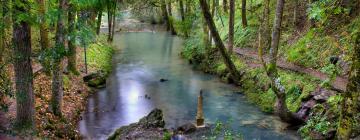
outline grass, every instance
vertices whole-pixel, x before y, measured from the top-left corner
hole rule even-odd
[[[104,36],[100,36],[95,43],[89,45],[87,55],[89,67],[95,70],[96,71],[102,71],[108,74],[111,72],[112,68],[112,56],[114,52],[114,50],[111,45],[106,42],[106,37]]]

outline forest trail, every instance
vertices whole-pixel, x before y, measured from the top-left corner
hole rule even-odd
[[[294,64],[282,59],[278,59],[277,66],[282,69],[307,74],[320,79],[321,80],[325,80],[329,77],[324,73],[320,71],[310,68],[305,68],[305,67]],[[246,63],[247,63],[249,67],[262,67],[262,65],[259,60],[259,56],[257,50],[250,48],[234,48],[234,52],[240,56],[245,57]],[[334,90],[342,91],[342,92],[346,90],[346,86],[348,81],[347,78],[346,78],[342,76],[338,76],[332,83],[332,88],[333,86]],[[264,59],[265,61],[269,61],[269,57],[268,55],[264,55]],[[249,60],[249,58],[253,60],[257,61],[253,61]]]

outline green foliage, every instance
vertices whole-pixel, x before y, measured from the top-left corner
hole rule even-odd
[[[167,131],[166,131],[163,136],[162,140],[171,140],[171,133]]]
[[[216,140],[220,139],[229,140],[242,140],[243,138],[242,134],[241,133],[237,133],[233,130],[232,129],[230,125],[232,121],[231,120],[228,122],[224,123],[220,121],[216,121],[215,126],[216,127],[211,130],[211,135],[204,138],[206,140]]]
[[[324,36],[320,33],[320,30],[313,29],[310,31],[295,43],[289,46],[283,47],[281,49],[282,52],[286,52],[285,55],[288,61],[301,65],[308,67],[316,68],[320,68],[331,62],[328,61],[330,56],[335,55],[339,55],[341,51],[339,48],[338,44],[336,42],[332,37],[328,36]]]
[[[332,16],[337,15],[345,15],[349,14],[350,10],[341,6],[340,3],[342,1],[336,0],[319,0],[314,2],[313,2],[308,10],[308,14],[309,18],[320,22],[322,24],[326,23]]]
[[[111,45],[109,45],[106,41],[106,37],[104,36],[102,36],[98,38],[97,42],[89,45],[87,52],[88,63],[90,67],[95,69],[97,71],[103,71],[107,74],[109,74],[111,72],[112,68],[112,56],[114,51]]]

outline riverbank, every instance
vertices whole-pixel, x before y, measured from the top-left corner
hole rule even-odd
[[[311,122],[316,121],[322,124],[330,124],[330,122],[336,122],[337,117],[329,117],[329,114],[338,115],[338,109],[336,105],[340,103],[340,93],[336,91],[332,91],[329,87],[323,86],[323,80],[313,76],[292,71],[279,69],[280,77],[282,83],[287,91],[286,102],[290,111],[300,114],[306,120]],[[263,68],[252,66],[259,63],[258,60],[244,56],[233,54],[231,57],[238,70],[244,72],[240,93],[245,94],[248,100],[259,107],[262,111],[273,114],[276,97],[270,87],[270,82]],[[207,73],[217,75],[221,78],[223,82],[232,83],[230,72],[226,70],[226,66],[223,62],[220,54],[215,46],[204,46],[199,38],[200,37],[192,36],[186,40],[185,45],[182,51],[181,55],[185,59],[197,69]],[[332,125],[325,125],[320,128],[316,128],[313,124],[308,123],[298,131],[302,134],[302,136],[307,137],[324,138],[334,136],[333,131],[336,130],[336,123],[331,123]],[[314,96],[324,97],[322,101],[315,101]],[[315,116],[322,116],[326,119],[320,120]],[[320,110],[312,109],[317,106],[324,109]],[[208,54],[212,54],[209,58]]]
[[[53,115],[49,107],[51,96],[51,77],[44,70],[40,63],[33,59],[33,69],[35,77],[34,80],[35,106],[35,116],[37,133],[33,136],[36,138],[45,138],[68,139],[81,139],[77,126],[78,121],[83,118],[80,117],[81,113],[85,108],[87,101],[87,97],[94,92],[91,88],[87,87],[82,78],[87,75],[85,72],[84,53],[84,49],[79,47],[77,49],[77,70],[80,72],[78,76],[71,73],[65,72],[63,78],[64,88],[62,117],[57,117]],[[105,35],[99,35],[95,42],[89,45],[87,53],[88,63],[88,73],[91,73],[99,71],[103,71],[110,73],[112,65],[112,57],[113,49],[111,45],[106,42]],[[1,112],[1,127],[0,133],[2,133],[1,139],[4,138],[23,139],[16,132],[12,130],[12,126],[16,113],[16,102],[14,98],[7,98],[6,101],[9,105],[9,110],[6,112]],[[12,66],[9,66],[10,76],[13,81],[15,75],[12,71]],[[66,65],[66,59],[62,64]]]

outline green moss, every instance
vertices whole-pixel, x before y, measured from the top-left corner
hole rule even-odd
[[[69,79],[68,75],[63,75],[63,80],[64,88],[67,89],[70,87],[71,83],[70,79]]]

